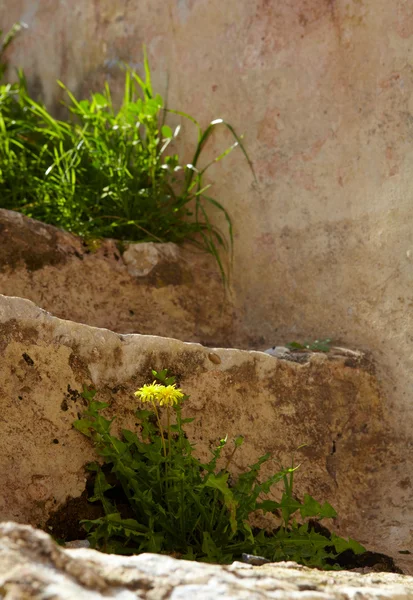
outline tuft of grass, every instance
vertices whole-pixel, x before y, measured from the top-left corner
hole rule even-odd
[[[312,342],[308,341],[305,341],[302,343],[295,341],[285,345],[291,350],[309,350],[315,352],[319,352],[328,353],[331,348],[331,344],[332,340],[330,338],[326,338],[328,339],[316,340]]]
[[[222,203],[210,195],[211,184],[205,182],[205,175],[210,165],[220,161],[239,145],[252,172],[253,168],[241,138],[230,124],[221,119],[212,120],[204,130],[192,116],[180,111],[167,109],[161,96],[153,91],[148,58],[144,52],[144,78],[129,68],[125,69],[124,93],[120,108],[114,107],[109,83],[101,93],[93,93],[89,99],[79,100],[62,82],[58,82],[67,97],[68,121],[56,120],[43,104],[34,100],[29,94],[23,72],[19,71],[18,83],[0,85],[0,207],[14,210],[88,238],[110,237],[127,241],[181,242],[189,241],[211,254],[218,264],[223,280],[227,281],[229,269],[225,267],[224,253],[232,257],[233,235],[230,215]],[[198,138],[191,162],[184,165],[172,148],[180,132],[179,126],[173,130],[166,122],[168,114],[178,115],[197,128]],[[202,155],[207,144],[218,127],[227,129],[233,142],[208,164],[201,165]],[[226,220],[226,235],[210,221],[210,209],[221,212]],[[13,37],[9,35],[2,44],[7,45]]]

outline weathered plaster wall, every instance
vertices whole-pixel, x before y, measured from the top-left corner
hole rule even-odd
[[[60,100],[60,92],[53,81],[58,77],[76,92],[85,92],[108,78],[117,79],[113,63],[120,59],[141,67],[141,43],[146,42],[156,83],[163,92],[169,72],[169,105],[194,114],[205,124],[216,116],[226,117],[244,134],[259,180],[255,184],[239,152],[214,168],[216,192],[233,215],[236,241],[234,275],[235,301],[247,329],[254,334],[257,347],[301,337],[331,337],[351,345],[372,350],[380,366],[389,404],[396,400],[406,413],[399,430],[411,431],[410,401],[413,391],[412,314],[413,246],[412,187],[413,133],[413,8],[410,0],[252,0],[248,2],[209,0],[141,0],[138,4],[122,0],[79,1],[15,0],[0,7],[0,22],[4,28],[22,18],[29,26],[10,56],[14,63],[25,66],[30,84],[49,102]]]

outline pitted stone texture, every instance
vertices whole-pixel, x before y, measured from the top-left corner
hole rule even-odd
[[[127,267],[129,273],[136,277],[142,277],[147,275],[158,265],[163,261],[168,262],[175,263],[179,262],[179,249],[175,244],[169,243],[161,245],[149,242],[150,243],[130,244],[127,249],[123,254],[123,260]]]
[[[200,600],[380,600],[413,600],[413,577],[386,573],[377,573],[365,575],[349,572],[324,572],[303,567],[291,562],[270,564],[260,567],[254,567],[236,562],[229,566],[211,565],[180,560],[166,556],[146,554],[130,557],[108,555],[87,549],[67,550],[57,546],[47,534],[29,527],[9,522],[0,525],[0,595],[5,600],[50,600],[98,600],[108,598],[120,600],[191,600],[195,597]]]
[[[147,243],[127,245],[122,255],[114,240],[107,240],[86,244],[78,237],[54,227],[28,218],[16,212],[0,209],[0,293],[29,299],[58,317],[126,333],[140,333],[165,336],[212,345],[229,345],[233,332],[233,311],[229,296],[225,292],[217,267],[211,257],[191,247],[181,247],[171,243],[163,244]]]
[[[327,500],[338,510],[339,518],[333,525],[338,534],[353,537],[373,551],[391,554],[399,565],[400,552],[410,548],[409,488],[403,482],[411,467],[411,452],[391,427],[385,402],[379,391],[372,367],[366,360],[348,361],[347,355],[314,354],[303,364],[275,358],[262,353],[230,349],[208,349],[200,345],[152,336],[125,335],[57,319],[24,299],[0,297],[0,348],[2,355],[0,378],[1,405],[0,466],[2,485],[0,496],[0,518],[44,526],[52,512],[62,506],[68,497],[79,497],[85,488],[85,463],[96,458],[88,440],[71,426],[86,405],[80,394],[84,385],[96,387],[98,401],[109,401],[108,417],[116,416],[116,426],[134,428],[136,403],[134,391],[152,378],[151,369],[168,368],[191,399],[184,404],[184,415],[196,418],[186,429],[200,459],[207,459],[220,438],[228,434],[230,440],[241,434],[245,436],[245,442],[232,461],[234,475],[244,471],[267,451],[274,455],[274,462],[266,463],[261,476],[268,476],[278,469],[280,461],[285,465],[290,463],[292,452],[302,444],[308,444],[296,454],[296,461],[304,463],[296,477],[296,493],[301,496],[307,492],[322,501]],[[232,448],[229,444],[223,460],[227,460]],[[392,484],[397,478],[403,483],[398,487]],[[391,511],[388,498],[389,489],[392,495]],[[274,489],[274,496],[279,497],[280,490]]]

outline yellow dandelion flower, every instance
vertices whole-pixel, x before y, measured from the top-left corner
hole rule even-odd
[[[176,384],[172,384],[174,385],[160,386],[160,389],[158,393],[158,399],[160,405],[172,405],[177,404],[183,399],[184,395],[180,388],[176,389]]]
[[[142,402],[152,402],[157,401],[159,396],[160,390],[163,386],[158,383],[157,385],[155,381],[151,384],[146,384],[136,391],[134,395],[138,397]]]

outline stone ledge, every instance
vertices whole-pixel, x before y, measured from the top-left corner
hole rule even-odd
[[[231,345],[234,326],[234,310],[222,283],[218,269],[212,257],[187,245],[143,243],[120,245],[114,240],[107,239],[88,244],[80,238],[60,229],[26,217],[16,212],[0,209],[0,294],[27,298],[58,317],[124,333],[139,333],[174,337],[188,341],[202,342],[207,345]]]
[[[306,568],[291,562],[269,564],[257,567],[236,562],[228,566],[219,566],[180,560],[167,556],[149,554],[127,557],[103,554],[89,549],[79,549],[67,550],[57,546],[47,534],[29,527],[8,522],[0,524],[0,592],[5,600],[48,599],[64,600],[75,598],[79,600],[113,598],[125,600],[193,600],[194,596],[203,600],[229,599],[240,600],[355,600],[413,600],[413,577],[387,573],[362,574],[350,572],[326,572]]]

